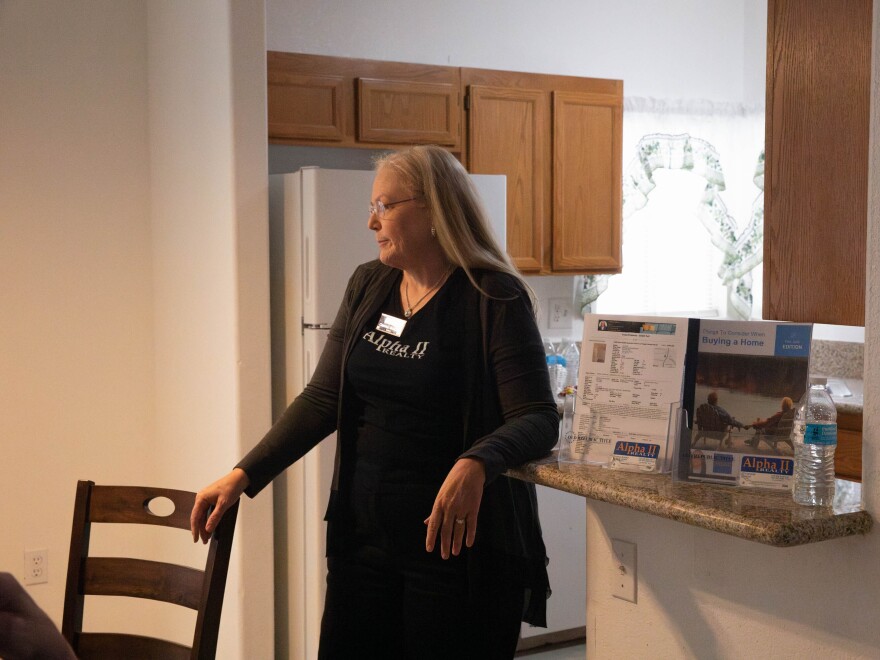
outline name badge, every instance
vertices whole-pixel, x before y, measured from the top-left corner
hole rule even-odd
[[[390,334],[397,337],[401,336],[407,322],[403,319],[398,318],[388,314],[383,313],[376,327],[377,330]]]

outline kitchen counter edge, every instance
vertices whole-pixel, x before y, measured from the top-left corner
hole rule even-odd
[[[872,529],[873,519],[861,506],[859,483],[838,480],[838,495],[833,508],[806,507],[795,504],[789,491],[777,491],[678,481],[669,475],[647,474],[558,461],[554,454],[507,471],[507,476],[624,507],[744,539],[778,547],[789,547],[867,533]]]

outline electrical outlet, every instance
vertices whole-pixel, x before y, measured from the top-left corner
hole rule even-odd
[[[28,585],[44,583],[48,582],[48,549],[24,551],[24,584]]]
[[[636,544],[616,539],[611,539],[613,558],[613,572],[611,577],[612,595],[617,598],[636,603],[637,585]]]
[[[549,303],[550,307],[549,312],[548,329],[572,329],[572,300],[564,298],[550,298]]]

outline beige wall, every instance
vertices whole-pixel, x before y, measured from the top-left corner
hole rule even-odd
[[[48,548],[50,583],[32,587],[31,594],[58,620],[60,616],[76,479],[88,478],[107,483],[135,482],[156,477],[153,304],[151,275],[145,13],[141,2],[110,0],[85,4],[14,1],[0,4],[0,311],[0,452],[4,474],[0,482],[0,568],[21,577],[24,549]]]
[[[102,483],[147,483],[195,490],[229,469],[270,423],[266,180],[264,11],[262,0],[177,2],[9,0],[0,4],[0,289],[0,446],[2,452],[0,568],[21,577],[23,549],[49,548],[49,583],[29,588],[37,602],[60,621],[75,481],[86,477]],[[267,496],[243,506],[225,606],[219,657],[272,657],[271,495]],[[172,606],[143,607],[114,600],[87,608],[86,624],[123,619],[137,632],[152,633],[161,622],[179,622],[174,638],[185,642],[190,618]],[[166,534],[149,546],[163,557],[187,563],[204,557],[201,545],[177,552]],[[107,549],[116,539],[96,529],[93,545]]]
[[[268,305],[268,191],[266,142],[264,13],[262,0],[168,2],[151,1],[148,16],[150,133],[156,369],[156,451],[162,458],[157,470],[161,479],[195,491],[227,472],[271,424]],[[260,499],[245,502],[240,514],[221,631],[221,657],[270,657],[273,653],[271,492],[269,488]]]

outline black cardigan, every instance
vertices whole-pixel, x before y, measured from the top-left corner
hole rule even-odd
[[[522,582],[529,597],[522,619],[535,625],[545,625],[546,598],[549,594],[545,552],[538,516],[534,485],[501,475],[507,469],[546,455],[558,440],[558,413],[550,388],[542,341],[526,293],[515,279],[500,272],[475,270],[473,275],[487,296],[472,286],[466,288],[465,317],[462,321],[464,354],[462,364],[473,365],[462,374],[464,427],[461,456],[481,459],[486,469],[486,483],[479,513],[477,538],[468,558],[472,585],[489,578],[486,567],[497,564],[507,565],[506,576]],[[333,483],[328,510],[328,555],[334,555],[344,545],[349,484],[353,468],[354,422],[344,384],[345,364],[365,323],[377,313],[396,282],[398,271],[375,261],[359,266],[351,278],[312,379],[256,447],[249,452],[237,466],[246,472],[251,482],[245,493],[252,498],[281,472],[336,429],[338,436]]]

